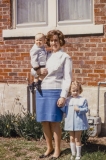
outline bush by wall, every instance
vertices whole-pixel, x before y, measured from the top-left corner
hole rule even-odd
[[[15,115],[16,114],[10,113],[9,112],[2,115],[1,113],[0,118],[0,136],[7,137],[15,137],[20,136],[18,137],[23,137],[29,140],[32,139],[38,140],[43,137],[43,133],[41,123],[38,123],[36,120],[36,114],[34,117],[32,114],[28,113],[24,113],[24,115],[23,116],[19,114]],[[64,121],[61,122],[62,134],[62,139],[68,142],[69,142],[70,138],[69,136],[69,132],[64,131]],[[84,131],[82,134],[82,143],[85,144],[86,144],[89,137],[90,136],[88,131]]]

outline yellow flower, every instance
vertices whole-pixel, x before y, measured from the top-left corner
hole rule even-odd
[[[34,118],[32,115],[31,119],[33,120]]]

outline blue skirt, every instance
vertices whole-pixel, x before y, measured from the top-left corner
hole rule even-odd
[[[63,116],[63,112],[61,110],[57,105],[57,101],[60,97],[61,90],[59,89],[50,89],[46,90],[42,90],[42,94],[40,94],[37,90],[36,93],[36,117],[37,122],[49,121],[50,122],[59,122],[61,121]]]

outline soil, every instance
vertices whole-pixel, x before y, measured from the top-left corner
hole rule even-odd
[[[95,144],[106,145],[106,137],[90,137],[88,141],[89,142]]]

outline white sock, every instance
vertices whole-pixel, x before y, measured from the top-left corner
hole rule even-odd
[[[76,146],[77,154],[76,155],[77,157],[81,157],[81,146]]]
[[[75,143],[72,143],[71,141],[70,146],[73,157],[74,156],[76,155],[76,147]]]

